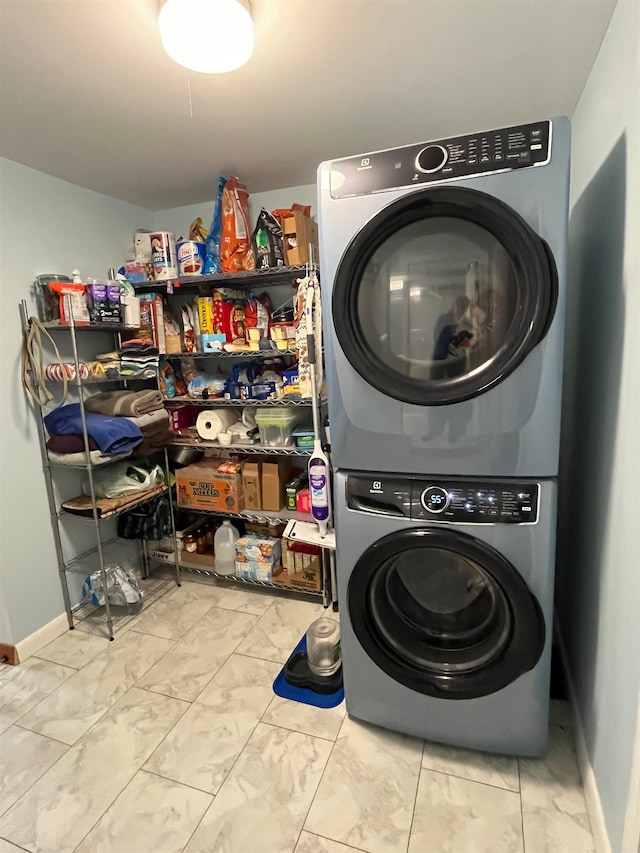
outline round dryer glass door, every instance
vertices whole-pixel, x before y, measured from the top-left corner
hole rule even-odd
[[[365,380],[387,395],[406,402],[430,405],[447,404],[474,397],[507,376],[544,335],[553,315],[557,293],[555,267],[544,243],[512,209],[483,193],[461,187],[419,190],[388,206],[368,223],[349,246],[338,268],[333,294],[334,327],[346,357]]]
[[[541,655],[545,639],[544,621],[538,603],[513,565],[488,544],[462,533],[424,528],[391,534],[368,548],[354,567],[348,586],[349,618],[360,644],[380,668],[400,683],[426,694],[453,699],[476,698],[502,689],[536,664]]]

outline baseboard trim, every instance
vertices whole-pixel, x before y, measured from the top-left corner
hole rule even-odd
[[[15,646],[8,644],[0,643],[0,664],[11,666],[15,666],[20,662],[18,652]]]
[[[595,775],[591,764],[581,719],[578,708],[574,686],[563,639],[557,619],[554,619],[555,625],[555,631],[567,685],[572,713],[572,717],[577,758],[583,786],[587,810],[597,853],[612,853],[612,849],[610,844]]]
[[[16,644],[16,648],[18,653],[20,662],[24,662],[30,657],[36,654],[39,650],[62,634],[68,627],[67,615],[63,613],[56,617],[36,631]]]

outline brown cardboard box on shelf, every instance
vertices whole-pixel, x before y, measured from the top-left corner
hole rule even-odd
[[[296,211],[282,219],[283,240],[285,255],[285,261],[287,265],[303,265],[309,260],[308,251],[309,242],[314,246],[316,263],[319,257],[318,242],[318,228],[317,223],[305,216],[300,212]]]
[[[277,461],[262,463],[261,491],[262,509],[268,511],[279,512],[285,505],[285,485],[289,478],[291,469],[291,459],[284,458]]]
[[[215,567],[215,558],[213,552],[201,554],[194,552],[182,551],[180,554],[180,566],[202,569],[210,571],[214,571]]]
[[[241,474],[222,474],[217,471],[218,460],[213,463],[206,459],[201,462],[178,470],[176,474],[177,505],[184,508],[199,509],[228,512],[241,512],[244,506]]]
[[[261,482],[260,481],[260,463],[256,462],[245,462],[242,472],[243,489],[244,497],[244,506],[247,511],[262,510]]]
[[[273,573],[272,582],[277,585],[293,589],[298,589],[302,591],[311,591],[320,592],[322,588],[322,562],[321,549],[317,549],[318,553],[308,553],[301,551],[294,552],[289,547],[288,540],[282,538],[282,570],[277,573]],[[317,546],[308,546],[311,550]],[[295,542],[296,547],[302,543]]]

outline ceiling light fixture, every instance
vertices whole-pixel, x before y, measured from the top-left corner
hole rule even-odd
[[[254,44],[254,30],[248,0],[166,0],[160,9],[159,26],[162,43],[167,54],[180,65],[190,70],[205,73],[223,73],[235,70],[246,64],[252,55]]]

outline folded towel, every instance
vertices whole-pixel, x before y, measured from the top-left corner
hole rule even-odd
[[[87,461],[84,452],[58,453],[49,449],[48,456],[50,461],[57,464],[76,465],[85,465]],[[91,465],[98,465],[107,463],[126,458],[131,455],[131,451],[120,454],[103,454],[98,450],[94,450],[89,453]]]
[[[164,408],[136,417],[129,417],[128,420],[132,421],[138,428],[142,430],[146,427],[156,424],[167,424],[169,420],[169,416],[167,412]]]
[[[109,416],[136,417],[162,408],[162,395],[158,390],[150,389],[136,392],[123,390],[102,393],[91,396],[85,402],[85,407],[87,411]]]
[[[140,443],[143,437],[141,431],[137,425],[127,418],[110,417],[86,411],[85,416],[87,432],[95,440],[99,450],[106,454],[130,451]],[[75,403],[57,408],[44,418],[45,427],[50,435],[77,435],[82,433],[82,422],[80,412],[80,404]]]
[[[82,434],[74,435],[51,435],[46,444],[48,450],[52,451],[58,454],[65,454],[84,453],[85,448]],[[98,445],[90,435],[88,441],[90,451],[98,451]]]
[[[150,456],[162,450],[167,446],[171,444],[174,438],[174,434],[170,429],[165,432],[153,435],[154,436],[145,437],[136,450],[136,455],[143,456]]]

